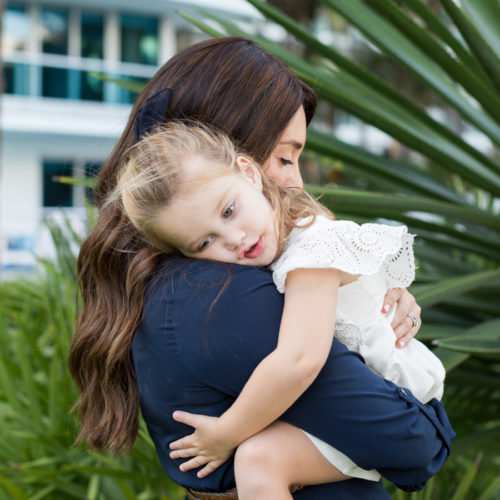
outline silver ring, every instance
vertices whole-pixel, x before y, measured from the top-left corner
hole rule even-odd
[[[410,313],[408,313],[407,316],[408,317],[411,319],[412,323],[412,328],[416,328],[420,325],[420,321],[417,317]]]

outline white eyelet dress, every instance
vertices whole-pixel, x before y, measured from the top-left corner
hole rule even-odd
[[[382,377],[410,390],[416,398],[426,404],[431,398],[442,398],[445,371],[441,361],[424,345],[414,338],[405,348],[396,348],[394,331],[390,325],[394,310],[385,315],[381,312],[385,295],[389,288],[409,286],[414,279],[415,269],[413,250],[413,236],[408,234],[406,226],[393,226],[371,223],[360,225],[350,221],[331,220],[318,214],[310,227],[302,227],[311,221],[310,217],[301,220],[288,238],[283,252],[271,267],[275,284],[280,292],[284,294],[287,273],[300,268],[334,268],[359,277],[353,282],[339,288],[336,316],[335,336],[350,349],[360,353],[369,367]],[[328,444],[311,435],[306,433],[324,456],[345,475],[378,481],[381,477],[376,470],[368,471],[360,468],[345,455]]]

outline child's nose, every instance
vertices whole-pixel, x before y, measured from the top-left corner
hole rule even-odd
[[[230,233],[226,235],[226,243],[227,247],[231,249],[231,250],[239,248],[241,246],[245,239],[245,233],[242,229],[238,231],[233,231]]]

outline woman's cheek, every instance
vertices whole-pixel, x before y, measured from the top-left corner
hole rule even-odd
[[[275,164],[271,163],[268,167],[268,168],[264,170],[265,174],[275,182],[280,185],[283,185],[283,178],[281,168]]]

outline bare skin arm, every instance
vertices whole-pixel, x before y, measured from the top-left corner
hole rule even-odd
[[[288,274],[284,308],[277,348],[258,365],[234,404],[219,418],[194,415],[179,411],[174,413],[174,419],[196,428],[192,434],[170,444],[172,458],[194,457],[181,465],[181,470],[188,470],[205,465],[198,473],[198,477],[205,477],[227,460],[238,445],[273,422],[298,399],[314,380],[326,361],[333,340],[337,294],[344,274],[335,269],[298,269]]]

